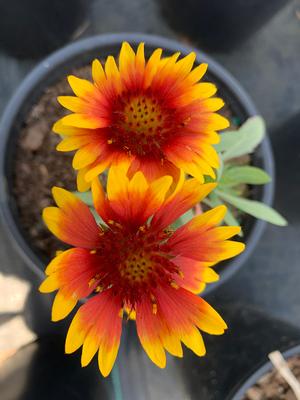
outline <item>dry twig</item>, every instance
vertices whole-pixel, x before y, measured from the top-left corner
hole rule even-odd
[[[300,384],[299,382],[293,373],[290,369],[287,363],[280,352],[279,351],[275,351],[271,353],[268,356],[273,365],[280,375],[284,378],[291,388],[294,393],[297,400],[300,400]]]

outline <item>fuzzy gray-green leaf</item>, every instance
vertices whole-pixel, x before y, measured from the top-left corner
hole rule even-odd
[[[177,229],[191,220],[195,215],[194,211],[195,210],[191,209],[189,210],[178,218],[172,225],[173,230],[174,229]]]
[[[266,172],[259,168],[251,166],[231,166],[225,169],[222,176],[219,184],[226,186],[232,186],[244,183],[245,184],[265,184],[271,181],[270,176]]]
[[[224,218],[224,222],[229,226],[240,226],[239,222],[235,217],[229,208],[230,207],[227,207],[227,211]],[[224,204],[223,202],[214,191],[209,195],[209,204],[211,208],[216,207]],[[241,231],[238,235],[242,237],[243,235],[242,229]]]
[[[91,192],[90,191],[84,192],[80,192],[74,191],[76,192],[73,192],[76,196],[77,197],[82,201],[89,206],[94,206]]]
[[[256,147],[260,144],[264,137],[265,133],[265,124],[263,118],[259,116],[255,116],[248,119],[238,130],[234,131],[227,131],[221,134],[221,141],[215,147],[218,152],[222,153],[222,157],[224,161],[247,154],[252,153]]]
[[[287,225],[287,222],[285,218],[281,216],[278,212],[265,204],[257,201],[246,199],[236,196],[231,195],[222,191],[218,189],[216,192],[217,195],[230,204],[246,213],[251,215],[259,219],[261,219],[276,225],[283,226]]]

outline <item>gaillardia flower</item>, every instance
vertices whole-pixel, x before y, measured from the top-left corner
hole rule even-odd
[[[162,49],[156,49],[150,56],[146,63],[143,42],[139,45],[136,54],[126,41],[121,48],[118,65],[112,56],[107,57],[104,68],[99,60],[94,60],[92,67],[93,82],[73,76],[68,76],[68,81],[76,96],[59,96],[58,102],[73,113],[63,117],[54,125],[53,131],[65,137],[56,148],[61,151],[76,151],[73,161],[73,167],[78,171],[78,187],[80,191],[88,190],[92,180],[110,166],[126,159],[130,165],[129,176],[140,170],[149,181],[165,175],[171,175],[176,178],[180,169],[204,183],[204,175],[215,177],[214,169],[219,167],[219,160],[213,145],[219,142],[219,136],[215,131],[229,127],[227,119],[216,113],[223,105],[221,98],[213,98],[217,88],[211,83],[199,82],[207,70],[207,64],[201,64],[192,70],[196,55],[191,53],[178,61],[180,52],[162,59]]]
[[[47,277],[40,287],[40,292],[50,292],[58,290],[52,307],[52,320],[57,321],[66,317],[80,299],[87,299],[77,312],[70,326],[66,340],[66,353],[71,353],[82,347],[82,365],[86,366],[98,351],[99,370],[105,377],[110,373],[118,352],[122,327],[123,314],[136,321],[137,332],[143,348],[153,362],[162,369],[166,364],[165,350],[175,356],[182,357],[182,343],[202,357],[206,352],[199,330],[212,334],[222,334],[226,328],[226,324],[215,310],[196,294],[203,290],[206,283],[218,280],[218,275],[210,268],[213,264],[236,255],[244,249],[243,243],[227,240],[240,231],[239,227],[218,226],[226,211],[225,206],[220,206],[196,217],[175,231],[169,228],[174,221],[208,194],[216,185],[211,183],[202,185],[194,178],[181,183],[172,195],[165,198],[173,181],[169,175],[148,183],[142,172],[136,172],[130,180],[126,170],[120,166],[110,168],[106,191],[106,195],[97,177],[92,183],[93,204],[102,222],[98,224],[88,206],[71,193],[63,189],[54,187],[53,195],[58,207],[49,207],[44,210],[43,217],[50,231],[61,240],[74,247],[58,254],[50,263],[46,270]]]

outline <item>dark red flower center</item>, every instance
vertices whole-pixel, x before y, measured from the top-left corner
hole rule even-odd
[[[173,274],[181,274],[177,266],[170,261],[171,256],[165,252],[165,240],[171,235],[167,232],[161,232],[154,235],[147,231],[141,230],[134,234],[123,233],[122,228],[114,230],[109,229],[102,234],[102,247],[93,251],[99,258],[99,268],[100,272],[93,278],[93,285],[96,279],[98,287],[97,291],[106,289],[112,287],[116,290],[116,294],[121,295],[125,303],[134,306],[141,296],[146,294],[153,298],[151,291],[158,285],[163,284],[174,285]]]
[[[149,156],[159,159],[164,159],[162,146],[167,142],[170,137],[176,133],[177,120],[175,111],[168,108],[152,94],[145,94],[123,95],[116,100],[113,107],[112,116],[112,123],[110,131],[111,136],[107,142],[126,152],[130,155]]]

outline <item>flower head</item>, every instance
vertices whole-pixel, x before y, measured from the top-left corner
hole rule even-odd
[[[93,82],[73,76],[68,76],[68,81],[76,96],[61,96],[57,99],[64,107],[73,112],[59,120],[53,127],[53,131],[65,137],[56,149],[63,151],[77,150],[73,160],[73,167],[78,171],[78,189],[83,191],[88,189],[92,180],[110,166],[124,160],[130,164],[129,175],[131,176],[140,169],[149,181],[165,175],[171,175],[176,178],[180,169],[203,182],[205,175],[215,177],[214,169],[219,166],[218,156],[212,145],[218,143],[220,137],[215,131],[228,127],[228,120],[216,113],[223,105],[221,98],[212,98],[216,91],[215,85],[205,82],[199,82],[207,70],[207,64],[201,64],[192,70],[196,55],[192,53],[179,60],[179,53],[162,59],[162,49],[156,49],[146,62],[143,42],[139,45],[136,54],[126,41],[121,48],[118,66],[113,56],[108,57],[103,68],[100,60],[94,60],[92,67]]]
[[[55,321],[65,318],[75,306],[78,300],[88,298],[79,308],[70,326],[66,341],[66,352],[70,354],[82,346],[82,366],[87,365],[98,351],[99,369],[105,377],[109,374],[116,358],[121,336],[123,314],[136,321],[137,331],[141,344],[152,361],[162,369],[166,363],[165,349],[174,356],[182,357],[182,342],[200,356],[206,354],[200,330],[213,334],[222,334],[226,328],[226,324],[215,310],[197,295],[207,283],[219,279],[211,266],[220,261],[235,256],[243,250],[244,244],[227,239],[239,232],[239,227],[218,227],[227,209],[221,206],[197,216],[174,232],[169,227],[181,215],[197,203],[214,188],[214,184],[199,185],[197,180],[191,179],[178,186],[170,197],[165,198],[172,182],[171,176],[162,177],[149,183],[141,172],[137,172],[130,180],[123,165],[109,169],[106,195],[97,177],[92,183],[92,194],[95,208],[103,223],[98,224],[89,208],[73,194],[57,187],[53,188],[53,195],[58,207],[49,207],[44,210],[43,217],[51,232],[63,241],[74,247],[59,254],[51,261],[46,270],[47,277],[39,288],[43,292],[58,291],[54,300],[51,317]]]

